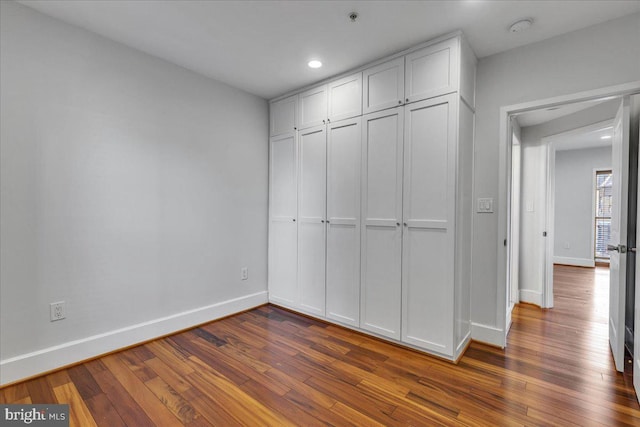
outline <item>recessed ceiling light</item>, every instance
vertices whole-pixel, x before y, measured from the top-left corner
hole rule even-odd
[[[519,20],[511,25],[509,29],[510,32],[515,33],[521,32],[526,30],[531,27],[533,23],[533,19],[529,18],[525,18],[527,19],[523,19]]]
[[[602,141],[603,140],[610,139],[613,137],[610,135],[605,135],[601,136]]]
[[[318,60],[312,60],[308,62],[308,66],[311,68],[319,68],[322,66],[322,62]]]

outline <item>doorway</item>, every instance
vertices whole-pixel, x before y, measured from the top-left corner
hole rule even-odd
[[[634,94],[640,92],[640,82],[600,89],[573,95],[560,97],[502,108],[500,116],[502,129],[500,143],[500,155],[499,175],[505,180],[500,182],[500,193],[504,200],[511,201],[511,168],[512,164],[511,153],[512,149],[511,142],[513,129],[510,122],[510,118],[519,114],[539,110],[552,111],[568,104],[573,105],[586,102],[604,101],[608,99],[621,98],[626,95]],[[511,283],[510,277],[512,256],[512,250],[511,246],[512,238],[510,231],[512,210],[511,203],[500,207],[498,218],[500,230],[504,233],[504,248],[499,249],[503,256],[498,257],[498,267],[500,274],[500,280],[504,285],[504,298],[498,305],[504,310],[505,340],[506,345],[506,334],[508,330],[508,320],[512,314],[508,312],[511,291],[510,287]],[[615,306],[617,319],[618,314],[623,313],[625,303],[623,298],[616,299],[625,293],[624,273],[627,271],[623,264],[619,264],[618,272],[622,273],[616,281],[617,285],[610,286],[615,292],[610,301],[617,301]],[[627,126],[629,122],[629,96],[626,96],[621,104],[619,112],[616,116],[616,123],[620,123],[618,116],[627,118]],[[616,250],[616,257],[618,261],[624,261],[631,255],[626,255],[626,239],[612,248]],[[629,165],[633,163],[628,158],[619,160],[618,170],[629,176]],[[528,204],[525,199],[520,205],[526,209],[520,214],[524,215],[530,207],[536,212],[536,203]],[[625,188],[625,193],[624,203],[626,203],[628,194],[631,194],[631,188]],[[629,142],[628,133],[622,140]],[[619,371],[618,363],[619,357],[616,357],[616,367]],[[549,257],[552,252],[548,252],[541,251]],[[612,348],[618,349],[617,345],[613,346],[614,341],[611,341]],[[626,125],[615,129],[621,128],[628,129]],[[628,221],[633,222],[635,227],[635,219]],[[623,209],[625,217],[628,213]],[[635,205],[635,195],[632,201]],[[626,232],[620,236],[626,237]],[[544,248],[548,245],[538,245]],[[629,261],[628,265],[635,264]],[[636,147],[638,141],[634,140]],[[610,328],[609,336],[612,337]],[[632,233],[635,237],[635,229]],[[543,265],[547,265],[546,259]],[[542,223],[545,229],[546,224]],[[626,218],[623,223],[627,223]],[[552,265],[552,261],[547,264]],[[549,296],[548,292],[545,297]]]

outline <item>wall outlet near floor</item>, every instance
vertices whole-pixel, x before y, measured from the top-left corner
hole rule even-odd
[[[241,280],[248,280],[248,267],[242,267],[241,270]]]
[[[65,301],[61,301],[59,302],[50,303],[50,321],[56,321],[61,320],[65,318]]]

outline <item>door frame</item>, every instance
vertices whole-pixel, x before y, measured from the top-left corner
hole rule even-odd
[[[547,166],[546,189],[546,203],[545,230],[547,233],[545,245],[544,263],[544,281],[541,298],[541,304],[542,308],[552,308],[554,304],[553,283],[555,229],[555,171],[556,167],[557,139],[578,134],[591,132],[611,125],[612,120],[605,120],[545,137],[541,139],[542,144],[547,144]],[[591,253],[594,253],[594,228],[592,227],[590,231],[590,241]],[[594,202],[595,193],[592,193],[592,217],[595,213]],[[593,170],[607,170],[606,168],[598,167]],[[592,177],[592,181],[596,178]],[[595,184],[591,186],[595,188]]]
[[[498,290],[496,300],[496,310],[497,328],[502,331],[501,342],[495,344],[506,348],[508,328],[507,322],[510,315],[508,300],[510,283],[509,270],[509,255],[511,250],[510,219],[511,179],[511,140],[512,130],[510,117],[517,114],[540,109],[556,107],[568,104],[618,97],[640,93],[640,81],[596,89],[523,103],[504,106],[500,108],[499,119],[498,194],[498,238],[496,244]]]

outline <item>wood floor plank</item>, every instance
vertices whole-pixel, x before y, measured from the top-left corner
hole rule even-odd
[[[25,384],[32,401],[32,403],[39,404],[56,403],[56,398],[52,388],[48,382],[45,377],[39,377],[26,382]]]
[[[640,408],[633,389],[631,371],[616,373],[608,342],[608,321],[607,270],[555,266],[555,308],[545,309],[526,304],[517,305],[512,314],[512,325],[505,350],[473,341],[458,365],[270,305],[265,306],[28,381],[0,389],[0,403],[70,403],[73,415],[72,425],[124,426],[141,427],[163,425],[195,427],[257,425],[273,426],[302,425],[364,426],[369,425],[402,426],[460,425],[475,426],[570,426],[575,425],[640,426]]]
[[[136,401],[156,426],[174,426],[176,423],[176,419],[163,403],[153,394],[127,366],[119,354],[114,354],[103,357],[103,362],[110,372],[113,372],[116,378],[128,392],[132,398]]]
[[[153,421],[149,417],[133,398],[121,383],[117,380],[112,372],[106,369],[92,374],[97,383],[98,383],[106,396],[111,403],[111,407],[115,410],[127,426],[131,426],[150,427],[154,425]],[[101,419],[102,415],[95,417]]]
[[[97,395],[85,400],[87,407],[92,414],[98,427],[126,427],[127,425],[114,407],[112,403],[105,394],[99,394]]]
[[[58,402],[69,403],[69,421],[70,427],[97,427],[94,419],[91,413],[87,407],[82,397],[73,383],[66,383],[53,388],[53,390]]]

